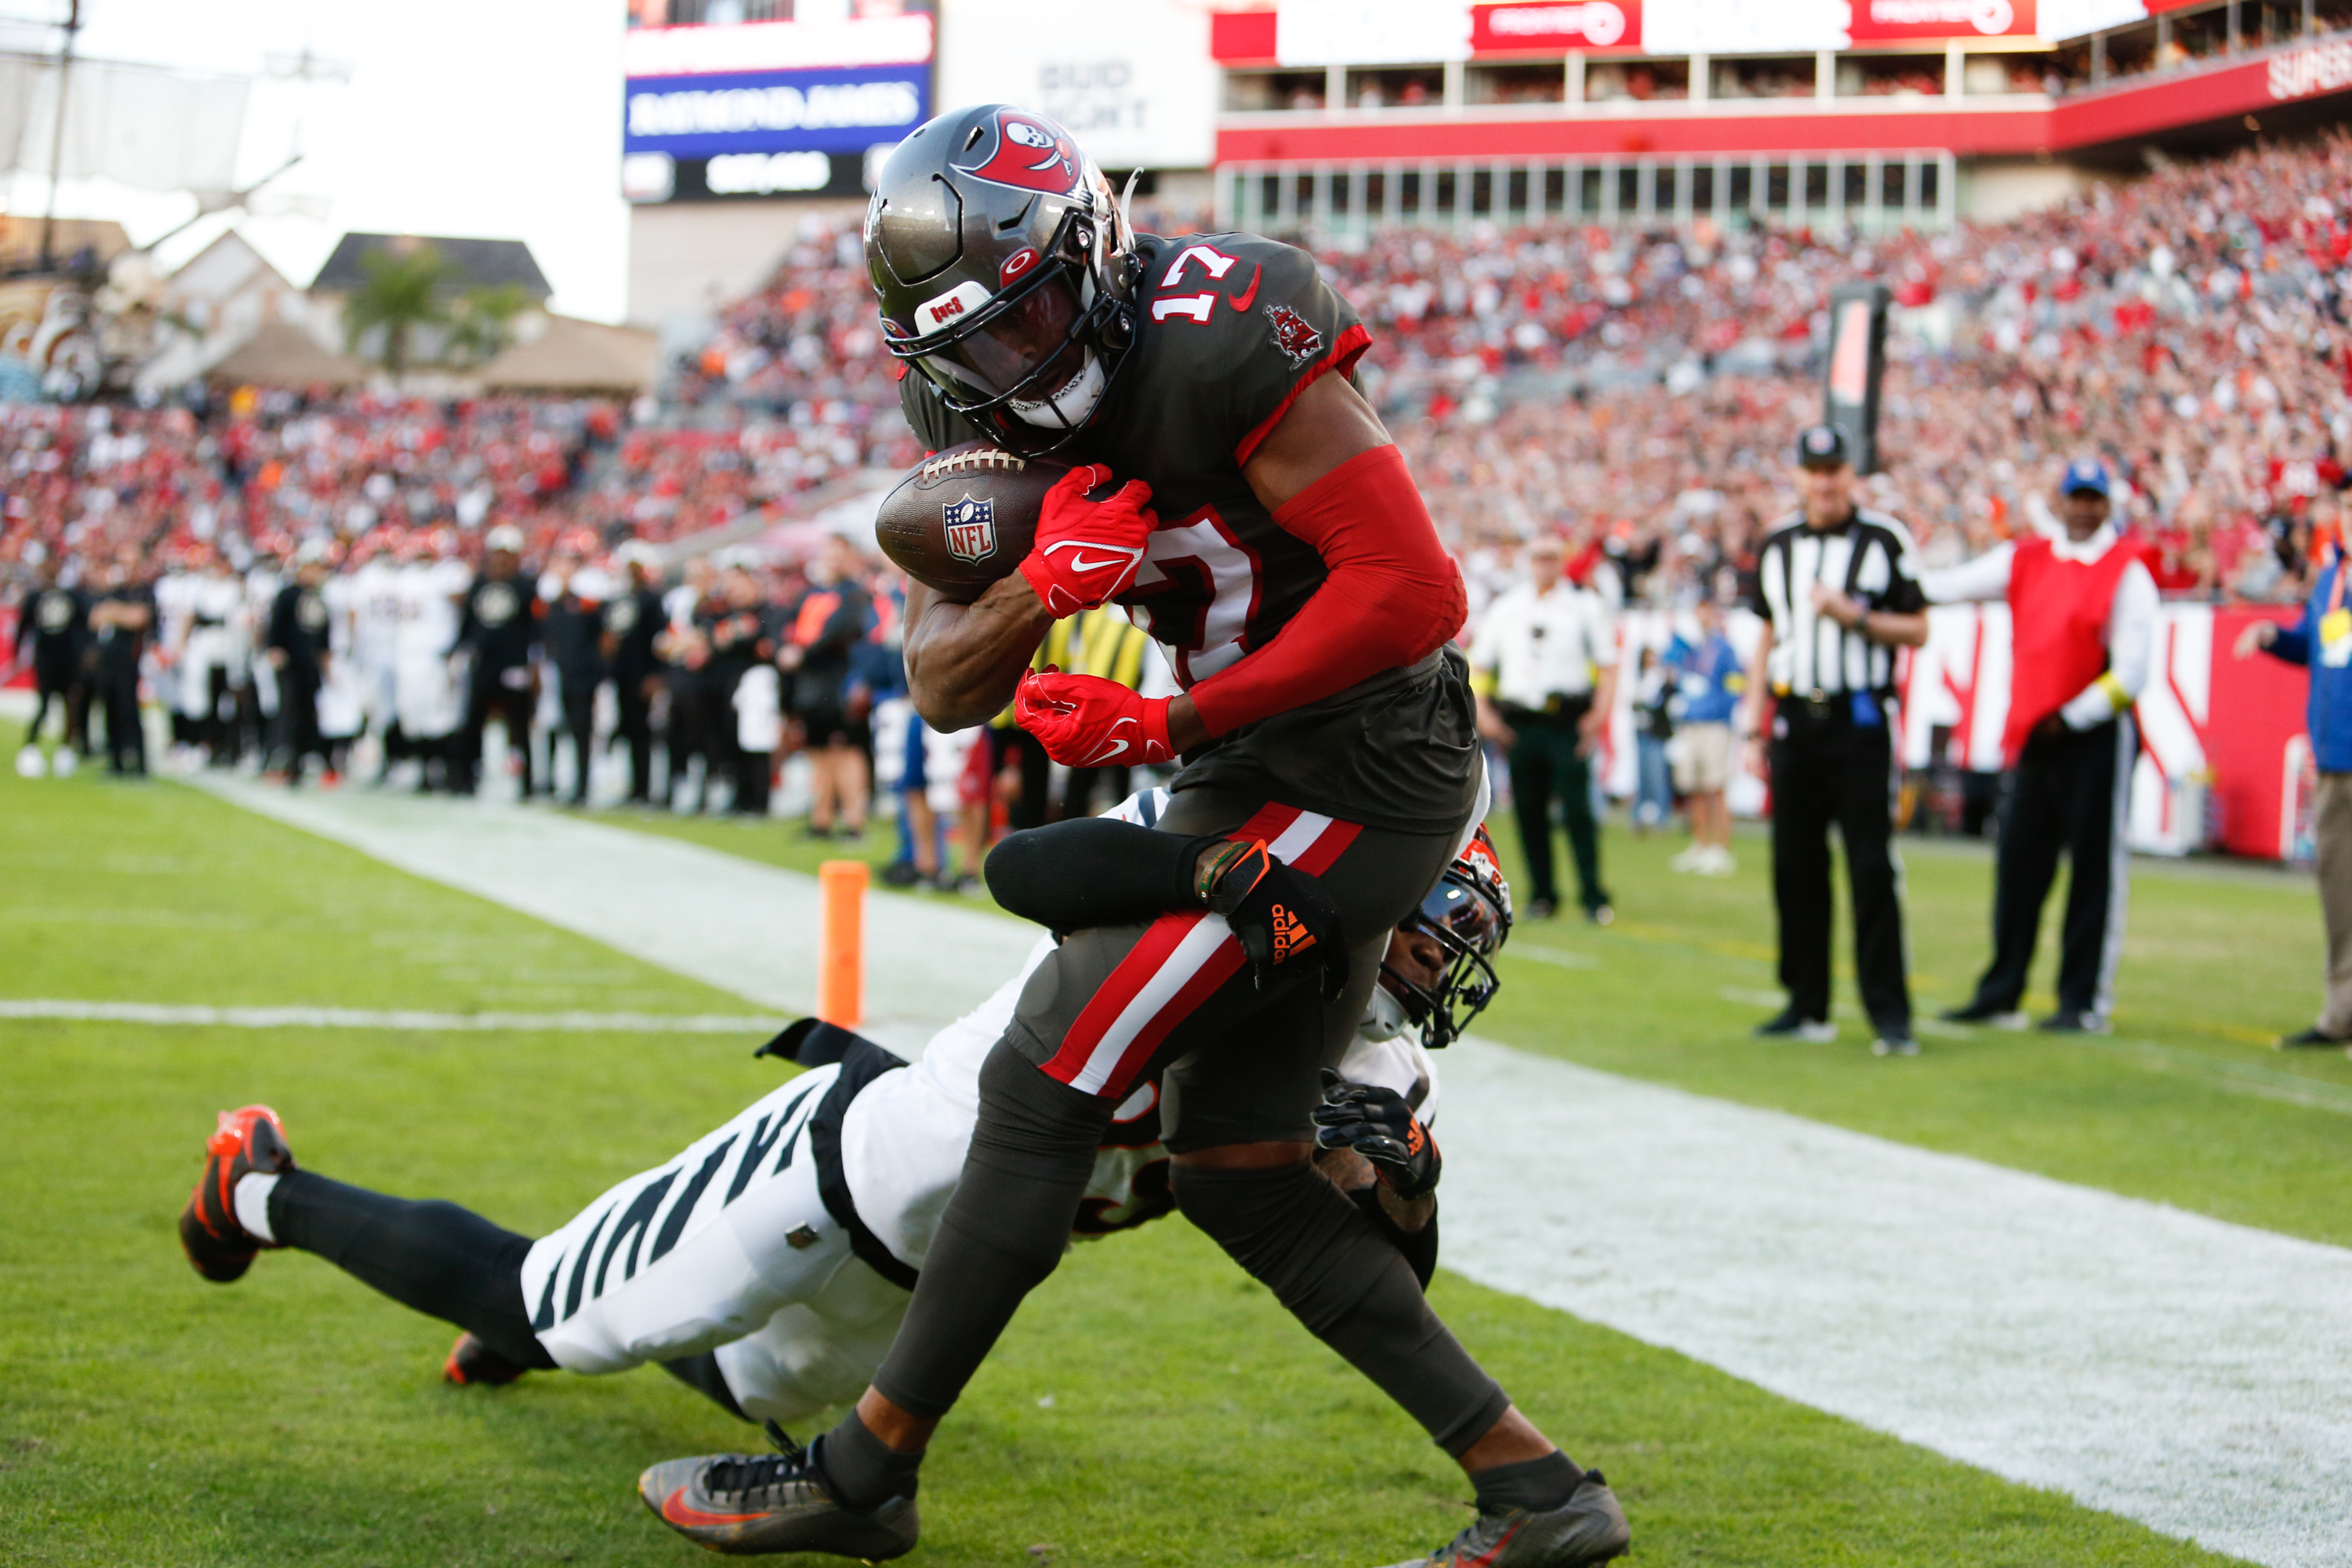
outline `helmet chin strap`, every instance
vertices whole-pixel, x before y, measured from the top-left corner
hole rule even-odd
[[[1363,1018],[1360,1021],[1359,1031],[1365,1038],[1377,1042],[1392,1039],[1403,1031],[1411,1020],[1402,1003],[1381,984],[1375,984],[1369,998]]]
[[[1101,401],[1108,381],[1097,357],[1088,350],[1080,371],[1048,398],[1036,401],[1010,400],[1006,406],[1024,423],[1046,429],[1074,429],[1085,423]]]

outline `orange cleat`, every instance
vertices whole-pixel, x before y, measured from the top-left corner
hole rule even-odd
[[[181,1215],[178,1226],[183,1247],[192,1265],[207,1280],[228,1283],[243,1277],[258,1250],[278,1245],[252,1236],[236,1219],[234,1195],[237,1181],[247,1173],[283,1173],[297,1169],[277,1113],[267,1106],[254,1105],[219,1113],[218,1127],[207,1142],[205,1170]]]

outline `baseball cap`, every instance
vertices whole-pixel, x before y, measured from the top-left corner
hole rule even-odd
[[[2060,488],[2062,494],[2069,495],[2088,491],[2105,498],[2111,498],[2110,478],[2105,465],[2095,458],[2077,458],[2068,466]]]
[[[490,529],[485,537],[485,547],[488,551],[520,554],[525,542],[523,531],[513,524],[500,524]]]
[[[1795,449],[1795,460],[1801,466],[1835,467],[1851,463],[1850,445],[1843,427],[1835,424],[1821,423],[1808,427],[1798,436]]]

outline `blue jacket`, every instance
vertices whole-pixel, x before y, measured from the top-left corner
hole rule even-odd
[[[2337,574],[2345,569],[2341,558],[2321,574],[2299,620],[2291,627],[2283,626],[2267,651],[2283,661],[2310,668],[2306,728],[2316,768],[2325,773],[2352,773],[2352,665],[2331,666],[2314,660],[2320,618],[2326,614]],[[2352,593],[2347,594],[2346,608],[2352,611]]]
[[[1680,722],[1730,722],[1736,714],[1745,685],[1745,670],[1736,648],[1719,631],[1710,639],[1696,645],[1678,633],[1672,641],[1662,661],[1676,675],[1681,703],[1675,713]]]

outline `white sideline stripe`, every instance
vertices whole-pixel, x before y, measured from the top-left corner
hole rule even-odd
[[[1690,1355],[1784,1395],[1960,1459],[2275,1568],[2352,1563],[2352,1510],[2342,1506],[2340,1477],[2352,1472],[2352,1253],[1465,1039],[1443,1062],[1449,1109],[1446,1263],[1471,1278]],[[813,897],[759,943],[687,954],[667,921],[697,899],[714,910],[751,881],[714,879],[709,856],[687,845],[554,817],[429,802],[345,831],[375,804],[348,794],[331,809],[301,799],[315,829],[434,879],[455,859],[469,890],[537,915],[549,896],[481,874],[464,847],[497,833],[446,831],[436,820],[519,824],[529,831],[499,853],[502,877],[548,878],[579,895],[583,908],[552,921],[767,1005],[775,960],[816,929]],[[923,946],[964,952],[982,976],[956,1005],[975,1001],[1020,959],[982,956],[1024,928],[973,911],[908,905],[927,917]],[[922,996],[948,998],[963,981],[941,976]],[[605,854],[611,837],[637,838],[638,852]],[[285,797],[236,792],[264,808]]]
[[[820,910],[816,879],[677,840],[513,805],[420,797],[356,789],[289,792],[236,778],[202,773],[188,782],[247,809],[355,848],[382,862],[492,900],[779,1012],[802,1014],[814,1007]],[[1036,932],[1025,924],[929,900],[876,894],[868,900],[865,1033],[899,1051],[918,1050],[932,1033],[992,991],[1024,962]]]
[[[716,1034],[772,1033],[783,1024],[782,1018],[708,1015],[667,1016],[629,1013],[599,1014],[580,1012],[451,1014],[406,1010],[368,1010],[294,1006],[213,1006],[39,999],[0,999],[0,1018],[117,1022],[171,1026],[220,1026],[256,1029],[297,1028],[352,1028],[442,1032],[499,1031]]]
[[[2352,1516],[2342,1489],[2352,1465],[2352,1253],[2170,1208],[1466,1040],[1446,1054],[1445,1262],[1472,1279],[1693,1356],[1777,1393],[1981,1468],[2274,1568],[2336,1568],[2352,1560]]]

